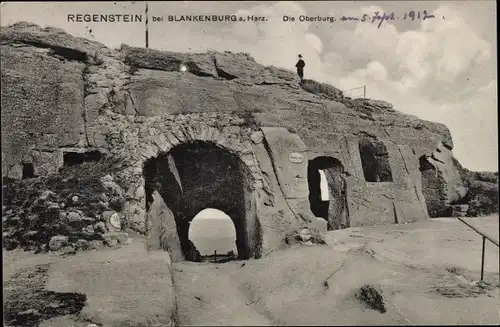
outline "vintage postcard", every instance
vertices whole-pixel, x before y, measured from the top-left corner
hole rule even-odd
[[[4,326],[72,327],[153,326],[417,325],[500,324],[496,1],[142,1],[64,2],[1,2],[1,30],[2,242],[3,246]]]

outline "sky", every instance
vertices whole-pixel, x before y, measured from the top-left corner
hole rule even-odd
[[[329,196],[328,183],[325,173],[323,170],[319,170],[320,180],[320,192],[321,200],[323,201],[327,201],[329,200]]]
[[[219,253],[226,253],[232,249],[236,254],[237,252],[235,240],[236,240],[236,232],[235,227],[230,217],[223,212],[216,209],[207,208],[201,211],[195,216],[191,222],[189,229],[189,238],[202,255],[209,254],[213,254],[215,249]]]
[[[450,129],[455,145],[453,153],[464,166],[473,170],[498,171],[496,5],[495,1],[454,1],[336,2],[234,2],[228,1],[208,2],[149,2],[149,47],[154,49],[185,52],[203,52],[208,50],[248,52],[260,63],[294,70],[297,54],[301,53],[306,63],[305,78],[331,84],[343,90],[366,86],[367,97],[392,102],[397,110],[428,120],[444,123]],[[145,46],[144,23],[88,23],[68,22],[67,14],[144,14],[145,2],[48,2],[28,3],[6,2],[1,6],[1,25],[8,25],[18,21],[28,21],[44,26],[59,27],[76,36],[83,36],[103,43],[116,49],[123,43],[133,46]],[[194,14],[235,14],[245,17],[249,14],[266,18],[265,22],[168,22],[167,15],[190,15]],[[341,16],[361,17],[363,13],[372,16],[377,12],[391,14],[398,19],[383,22],[379,28],[378,23],[354,21],[338,21]],[[337,22],[298,22],[300,15],[309,16],[332,16],[337,18]],[[411,10],[436,16],[428,19],[403,19]],[[353,97],[363,96],[362,88],[345,93]],[[296,22],[283,22],[283,15],[296,17]],[[152,16],[165,18],[162,22],[152,22]]]

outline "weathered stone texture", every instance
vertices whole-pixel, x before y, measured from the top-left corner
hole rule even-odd
[[[229,88],[229,82],[209,79],[178,72],[172,72],[145,70],[141,69],[132,75],[129,91],[134,104],[139,114],[145,116],[159,116],[171,114],[176,114],[198,112],[234,112],[238,111],[238,106]]]
[[[253,151],[257,159],[260,171],[262,172],[264,178],[263,180],[265,187],[257,193],[257,215],[259,218],[262,231],[262,246],[265,252],[278,247],[282,242],[287,232],[301,225],[300,219],[294,214],[285,198],[279,185],[276,173],[264,143],[253,144]]]
[[[499,189],[498,172],[474,172],[462,167],[460,163],[455,159],[453,159],[455,166],[459,172],[461,177],[464,182],[464,185],[468,190],[465,198],[460,201],[461,204],[468,204],[467,216],[482,216],[494,213],[498,213],[499,201]]]
[[[146,232],[146,203],[148,196],[144,165],[148,162],[188,145],[203,143],[234,157],[241,175],[244,198],[236,211],[247,231],[239,242],[248,242],[246,249],[261,249],[264,253],[279,246],[288,232],[310,225],[319,230],[324,228],[311,211],[309,198],[308,163],[316,157],[327,156],[337,159],[344,169],[347,225],[354,226],[409,222],[428,218],[427,210],[443,211],[465,195],[459,174],[451,163],[453,144],[449,130],[444,125],[425,121],[399,112],[385,101],[347,98],[333,86],[310,82],[307,91],[299,85],[297,75],[288,70],[260,65],[247,54],[221,53],[185,54],[124,46],[119,50],[110,50],[97,43],[69,36],[61,31],[21,24],[2,29],[2,105],[3,175],[18,178],[22,175],[22,163],[32,162],[37,175],[55,173],[62,160],[53,153],[64,145],[85,149],[94,148],[120,160],[120,168],[113,179],[123,191],[124,207],[121,213],[124,224],[141,232]],[[221,191],[215,184],[188,179],[186,172],[178,171],[177,183],[190,188],[198,183],[208,188],[202,199],[186,196],[191,202],[189,210],[169,207],[175,217],[182,213],[189,219],[202,207],[229,203],[236,193]],[[386,148],[387,160],[372,160],[390,170],[393,180],[380,183],[366,181],[358,141],[366,138],[376,140]],[[196,172],[215,164],[213,159],[189,164]],[[437,179],[431,180],[419,160],[426,157]],[[225,176],[224,171],[213,169],[213,176]]]
[[[423,193],[426,200],[429,213],[431,217],[447,216],[451,214],[452,209],[451,206],[461,200],[466,195],[467,191],[463,183],[459,173],[454,164],[451,151],[442,144],[440,144],[435,151],[429,155],[421,157],[422,183]]]
[[[33,151],[32,154],[34,170],[34,174],[37,176],[43,176],[55,173],[57,173],[59,169],[63,166],[63,155],[61,151],[58,150],[51,152]]]
[[[56,149],[60,147],[78,144],[84,131],[84,121],[82,117],[84,93],[83,72],[84,64],[73,61],[62,61],[51,56],[42,49],[25,46],[2,45],[1,78],[2,140],[2,164],[4,173],[11,167],[23,161],[23,157],[29,154],[29,149],[35,147]]]
[[[298,135],[290,133],[285,128],[262,128],[268,148],[276,173],[280,187],[286,199],[303,198],[307,198],[308,193],[307,182],[307,158],[305,154],[306,148],[304,144]],[[297,157],[296,161],[292,162],[290,158],[294,153]]]
[[[183,53],[167,52],[150,49],[139,48],[122,45],[121,51],[124,58],[124,62],[131,66],[139,68],[148,69],[159,70],[171,72],[181,72],[181,66],[185,66],[188,72],[201,76],[206,76],[217,77],[217,73],[213,55],[205,53],[199,54],[187,54]]]
[[[147,214],[149,218],[147,218],[150,229],[148,235],[148,246],[150,250],[154,250],[161,249],[169,251],[172,262],[182,261],[184,258],[179,238],[177,232],[177,228],[174,216],[172,212],[165,203],[159,193],[156,191],[152,194],[153,201]]]
[[[66,59],[80,61],[86,61],[94,64],[101,54],[110,52],[109,49],[100,43],[83,38],[73,36],[58,28],[50,27],[42,28],[35,24],[27,22],[19,22],[9,27],[1,29],[1,34],[2,43],[27,44],[37,47],[51,49],[57,55]]]

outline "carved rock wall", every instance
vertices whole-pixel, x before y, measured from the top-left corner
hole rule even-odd
[[[447,206],[462,195],[460,176],[450,162],[453,142],[446,126],[402,114],[383,101],[345,98],[341,92],[335,92],[327,98],[312,85],[306,92],[298,84],[298,78],[290,71],[258,64],[249,55],[229,53],[183,54],[122,46],[120,50],[111,50],[98,43],[73,37],[59,30],[41,28],[27,23],[1,29],[3,55],[2,62],[2,102],[3,176],[21,179],[23,164],[33,163],[36,175],[55,173],[63,163],[64,152],[83,152],[95,150],[120,160],[121,166],[115,178],[125,192],[126,203],[124,211],[126,226],[146,232],[146,203],[144,165],[147,160],[172,151],[176,146],[196,141],[210,143],[237,157],[247,171],[248,191],[252,199],[245,210],[256,217],[248,220],[258,232],[249,236],[265,252],[278,247],[286,233],[301,226],[318,225],[310,209],[307,174],[308,161],[320,156],[330,156],[339,160],[345,169],[347,205],[350,226],[411,222],[428,218],[427,207],[430,200]],[[367,137],[382,142],[388,152],[388,163],[392,176],[392,182],[367,182],[364,176],[358,141]],[[434,199],[434,193],[423,190],[418,158],[434,153],[439,145],[445,164],[435,164],[449,190]],[[180,65],[187,66],[187,72],[180,72]]]
[[[428,155],[420,157],[420,168],[422,175],[422,179],[423,193],[426,201],[430,216],[435,217],[451,215],[451,206],[457,203],[464,198],[467,192],[460,175],[454,164],[451,151],[442,144],[440,144],[435,151]]]

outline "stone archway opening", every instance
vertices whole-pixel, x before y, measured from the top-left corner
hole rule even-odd
[[[248,169],[238,156],[215,144],[201,141],[197,141],[178,145],[168,152],[147,160],[144,166],[144,172],[149,231],[149,237],[153,248],[166,248],[161,245],[167,243],[166,247],[171,253],[174,261],[185,260],[200,261],[196,248],[189,238],[189,231],[191,223],[200,211],[209,208],[219,210],[229,216],[234,226],[236,237],[236,252],[239,259],[248,259],[252,257],[257,257],[260,252],[261,235],[257,221],[251,184],[251,175]],[[164,202],[164,209],[160,210],[155,201]],[[161,200],[155,200],[155,194]]]
[[[347,203],[346,183],[345,178],[346,173],[342,164],[339,160],[333,157],[321,156],[308,161],[308,174],[309,196],[310,207],[313,214],[317,217],[323,218],[328,222],[327,229],[332,230],[346,228],[350,226]]]
[[[226,262],[237,258],[236,235],[236,230],[233,222],[229,216],[220,210],[208,208],[201,211],[196,215],[190,223],[188,235],[189,241],[193,244],[194,248],[199,252],[199,260],[217,263]]]

